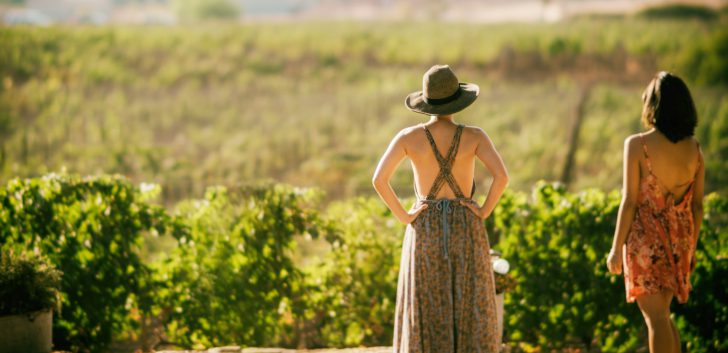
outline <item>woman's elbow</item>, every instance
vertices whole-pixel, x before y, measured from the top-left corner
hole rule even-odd
[[[504,170],[503,172],[493,177],[497,180],[497,182],[505,187],[509,184],[509,177],[508,172]]]
[[[384,184],[386,184],[387,181],[381,175],[377,174],[375,174],[372,179],[372,184],[375,189],[376,190],[380,190]]]

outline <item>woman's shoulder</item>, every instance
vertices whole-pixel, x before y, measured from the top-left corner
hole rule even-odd
[[[408,144],[420,138],[416,136],[420,134],[425,134],[421,124],[412,126],[406,127],[401,130],[397,133],[393,139],[394,143],[401,143]]]
[[[484,129],[480,128],[482,127],[467,125],[462,125],[463,127],[463,134],[471,135],[472,136],[477,136],[482,137],[487,136],[487,134]]]
[[[423,125],[422,124],[418,124],[412,126],[406,127],[399,131],[400,132],[396,135],[402,137],[409,137],[417,134],[424,133]]]
[[[649,139],[649,134],[651,133],[647,132],[649,133],[638,133],[630,135],[625,138],[624,145],[625,148],[633,149],[636,148],[642,148],[641,146],[644,144],[646,139]]]
[[[658,144],[665,143],[676,144],[680,144],[689,148],[694,148],[694,146],[699,146],[699,142],[695,136],[688,136],[676,142],[670,141],[663,133],[656,129],[643,133],[633,135],[628,138],[634,137],[638,141],[636,142],[641,142],[640,137],[645,144],[650,144],[654,143]]]

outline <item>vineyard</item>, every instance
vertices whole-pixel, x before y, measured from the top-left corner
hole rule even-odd
[[[422,73],[433,63],[450,63],[462,80],[481,85],[481,97],[473,107],[459,116],[462,122],[483,127],[495,141],[513,175],[511,187],[525,192],[539,179],[564,181],[572,191],[592,187],[608,190],[619,187],[622,143],[625,136],[639,130],[640,94],[657,69],[672,70],[686,78],[696,100],[700,119],[698,134],[708,162],[708,190],[718,191],[728,185],[728,151],[724,138],[728,133],[728,100],[726,96],[726,45],[725,16],[712,20],[657,20],[634,17],[618,19],[585,18],[556,24],[528,24],[479,25],[432,23],[292,23],[184,28],[86,27],[33,28],[0,28],[0,73],[3,83],[0,93],[0,178],[6,181],[13,176],[34,176],[63,169],[79,174],[120,173],[138,181],[161,183],[165,203],[202,195],[207,185],[234,185],[260,179],[323,188],[329,200],[373,194],[369,182],[377,159],[393,135],[403,127],[421,122],[423,117],[405,110],[404,96],[420,87]],[[409,173],[398,173],[394,184],[403,195],[411,196]],[[480,173],[479,183],[486,182],[485,173]]]
[[[638,308],[625,302],[622,279],[607,274],[605,263],[619,204],[623,140],[640,129],[641,92],[657,70],[669,70],[686,79],[697,105],[699,121],[696,131],[706,162],[706,204],[690,303],[672,307],[687,352],[728,351],[728,25],[728,10],[722,9],[705,18],[663,18],[660,14],[574,18],[563,22],[489,25],[433,22],[327,22],[232,24],[209,23],[193,27],[0,27],[0,251],[29,252],[61,270],[61,308],[53,322],[54,348],[80,352],[106,352],[120,342],[142,348],[199,348],[227,345],[300,348],[390,346],[400,251],[403,228],[374,194],[370,180],[377,160],[395,133],[426,118],[405,110],[404,95],[421,87],[421,74],[434,63],[449,63],[462,81],[480,84],[480,98],[456,120],[485,128],[503,156],[511,178],[509,189],[486,224],[492,246],[511,262],[515,287],[506,295],[505,342],[515,352],[644,352],[646,332]],[[406,203],[412,202],[411,173],[404,164],[391,183]],[[488,173],[477,167],[478,198],[483,199]]]

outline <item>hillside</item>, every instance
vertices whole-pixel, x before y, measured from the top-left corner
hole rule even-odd
[[[391,138],[403,127],[424,121],[425,117],[408,112],[403,105],[405,95],[420,88],[422,73],[433,63],[451,63],[461,80],[481,85],[481,96],[475,105],[457,118],[465,123],[482,126],[494,140],[512,174],[511,188],[526,191],[538,179],[567,181],[574,191],[590,186],[608,190],[619,186],[622,142],[627,135],[639,131],[640,94],[652,75],[659,69],[672,70],[685,77],[695,97],[701,119],[698,132],[709,168],[707,190],[720,190],[728,184],[726,137],[728,133],[728,92],[720,79],[726,41],[725,18],[708,22],[693,20],[650,20],[632,17],[617,19],[579,19],[554,24],[502,25],[319,22],[195,27],[105,27],[0,28],[0,73],[3,83],[0,93],[0,133],[1,139],[0,175],[4,181],[13,176],[34,176],[63,169],[83,174],[120,173],[139,181],[162,183],[166,201],[201,195],[207,185],[233,185],[261,179],[271,179],[296,185],[323,187],[331,198],[373,194],[369,182],[376,162]],[[408,171],[397,174],[394,184],[404,196],[411,196]],[[579,119],[581,128],[576,135],[572,128]],[[486,175],[480,170],[478,183],[486,182]]]

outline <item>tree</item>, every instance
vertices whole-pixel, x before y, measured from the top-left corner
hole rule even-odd
[[[179,18],[183,21],[190,21],[194,22],[198,21],[221,20],[232,20],[237,19],[240,15],[241,9],[230,0],[174,0],[173,6]]]

